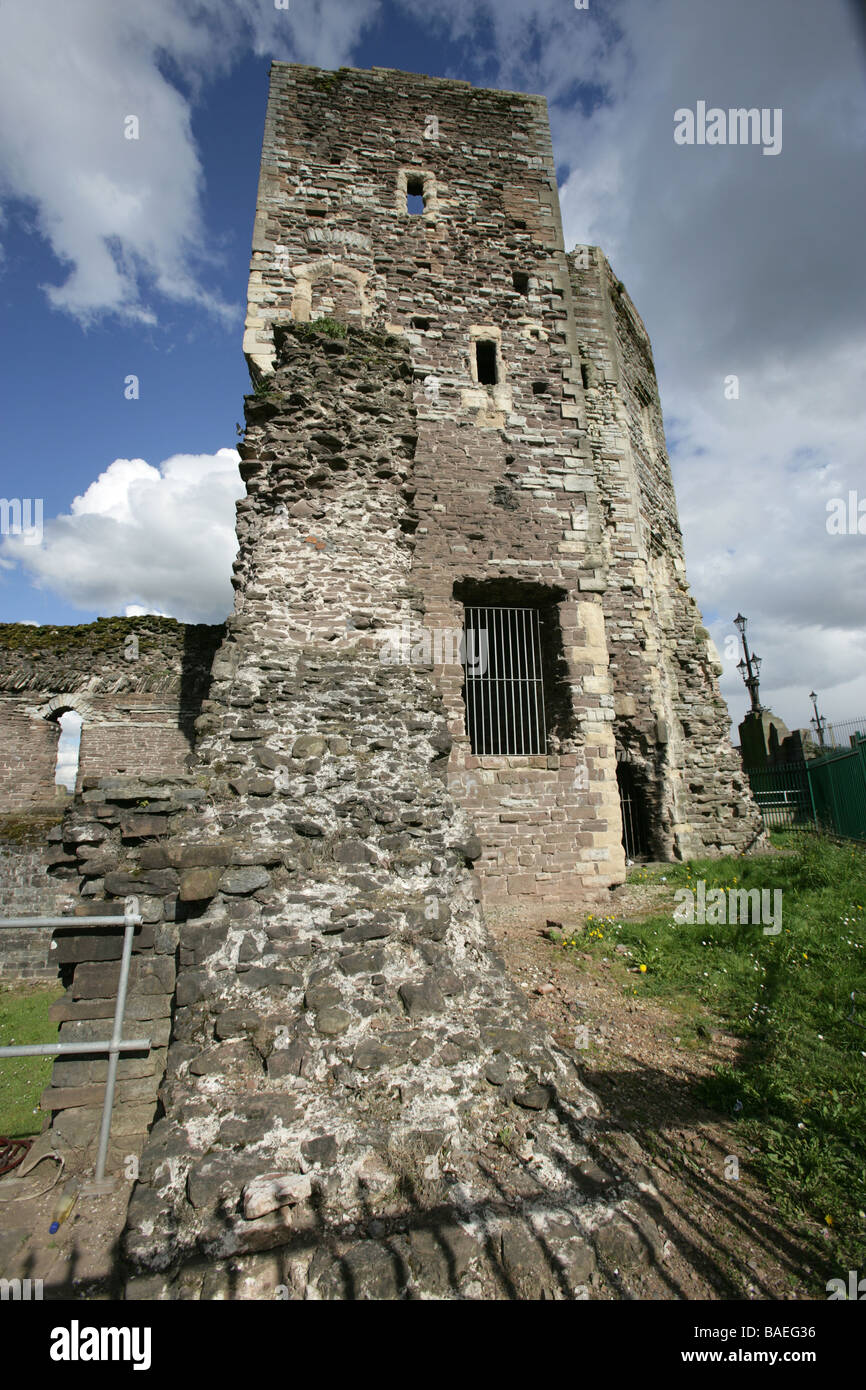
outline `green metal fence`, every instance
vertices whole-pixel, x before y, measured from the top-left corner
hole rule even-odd
[[[833,752],[812,760],[807,765],[817,824],[844,838],[866,841],[866,738],[858,738],[851,750]]]
[[[770,768],[746,769],[752,791],[766,827],[770,829],[818,827],[843,838],[866,842],[866,737],[854,737],[850,749],[829,751],[809,761]]]
[[[806,764],[801,762],[772,768],[746,769],[751,788],[766,827],[772,829],[785,829],[795,827],[809,827],[815,822]]]

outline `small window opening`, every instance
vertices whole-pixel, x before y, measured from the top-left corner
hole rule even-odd
[[[426,331],[430,329],[431,323],[431,319],[424,317],[416,316],[411,318],[411,326],[419,330]]]
[[[519,293],[523,295],[528,294],[529,288],[529,274],[525,272],[514,271],[512,275],[514,289]]]
[[[62,713],[56,721],[60,727],[55,772],[55,785],[64,787],[74,795],[78,770],[82,719],[80,714],[73,710],[67,710]]]
[[[423,180],[418,177],[407,179],[407,213],[411,215],[420,215],[424,213],[424,197]]]
[[[496,343],[490,340],[477,340],[475,344],[477,376],[479,384],[494,385],[498,382]]]
[[[548,383],[543,380],[532,381],[532,391],[534,395],[538,396],[547,394],[548,390]]]

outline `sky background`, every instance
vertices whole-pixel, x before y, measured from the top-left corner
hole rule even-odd
[[[547,95],[567,244],[600,244],[635,302],[652,338],[691,585],[724,662],[722,689],[736,722],[746,709],[731,618],[747,613],[753,645],[764,659],[761,698],[793,728],[807,723],[811,688],[834,720],[866,714],[866,534],[829,535],[827,503],[856,491],[866,519],[863,404],[866,385],[866,26],[861,5],[832,0],[592,0],[584,11],[565,0],[352,0],[187,0],[1,0],[0,16],[0,278],[4,349],[0,489],[6,498],[43,499],[44,541],[0,537],[0,620],[72,624],[114,614],[160,612],[185,621],[221,622],[231,608],[235,499],[241,494],[235,449],[248,377],[240,346],[270,60],[391,67]],[[700,100],[709,106],[783,108],[782,152],[766,157],[759,147],[677,146],[673,113]],[[139,140],[123,137],[129,115],[139,118]],[[726,399],[725,379],[739,379],[739,400]],[[138,399],[126,398],[127,377],[138,378]]]

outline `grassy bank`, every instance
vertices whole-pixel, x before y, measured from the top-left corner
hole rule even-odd
[[[41,1132],[44,1115],[38,1108],[41,1093],[49,1083],[53,1061],[51,1057],[0,1059],[0,1134],[15,1138],[23,1138]],[[58,983],[20,983],[0,984],[0,1046],[51,1042],[57,1039],[57,1025],[48,1019],[49,1006],[64,992]]]
[[[700,861],[649,871],[637,869],[630,880],[666,885],[658,911],[640,921],[588,917],[584,930],[561,949],[588,951],[621,963],[624,990],[659,999],[685,1015],[684,1029],[696,1043],[707,1026],[720,1026],[741,1041],[736,1064],[721,1068],[699,1088],[695,1101],[730,1116],[757,1157],[750,1159],[783,1214],[793,1220],[808,1218],[830,1230],[840,1266],[866,1268],[866,852],[813,836],[787,833],[772,837],[779,854]],[[732,889],[781,891],[779,932],[771,935],[752,922],[727,925],[673,920],[673,910],[687,906],[673,892],[689,888],[696,894],[699,881],[710,891]]]

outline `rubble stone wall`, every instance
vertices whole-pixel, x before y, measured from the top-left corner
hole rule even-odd
[[[62,822],[49,833],[51,874],[76,894],[69,925],[53,932],[52,960],[67,993],[52,1006],[51,1017],[59,1023],[59,1042],[107,1039],[111,1032],[117,997],[124,927],[87,925],[76,930],[76,917],[122,915],[127,898],[135,898],[142,921],[135,934],[123,1033],[126,1040],[149,1039],[150,1047],[119,1055],[107,1170],[129,1177],[127,1159],[138,1156],[155,1113],[159,1087],[164,1077],[174,997],[180,925],[187,909],[180,891],[180,871],[185,863],[182,829],[207,792],[188,774],[157,777],[149,773],[141,777],[85,778],[81,795],[68,807]],[[108,1057],[65,1055],[54,1060],[51,1084],[43,1095],[42,1108],[51,1112],[56,1145],[69,1151],[76,1167],[91,1167],[95,1159]]]
[[[400,337],[353,329],[334,338],[293,326],[278,333],[276,370],[266,392],[249,399],[242,467],[249,491],[240,504],[236,608],[215,661],[213,686],[200,718],[195,783],[207,791],[176,837],[140,850],[141,879],[175,887],[186,918],[179,923],[178,972],[160,1112],[145,1142],[125,1235],[129,1298],[282,1297],[298,1298],[576,1297],[623,1234],[635,1263],[659,1238],[640,1211],[628,1229],[594,1179],[583,1130],[597,1109],[568,1050],[550,1044],[527,1020],[527,1005],[509,980],[484,928],[473,872],[482,847],[448,790],[448,715],[430,665],[381,662],[381,633],[423,611],[412,577],[414,458],[418,430],[410,354]],[[121,893],[136,879],[111,875],[102,880],[106,894]],[[639,1193],[623,1173],[617,1202]]]

